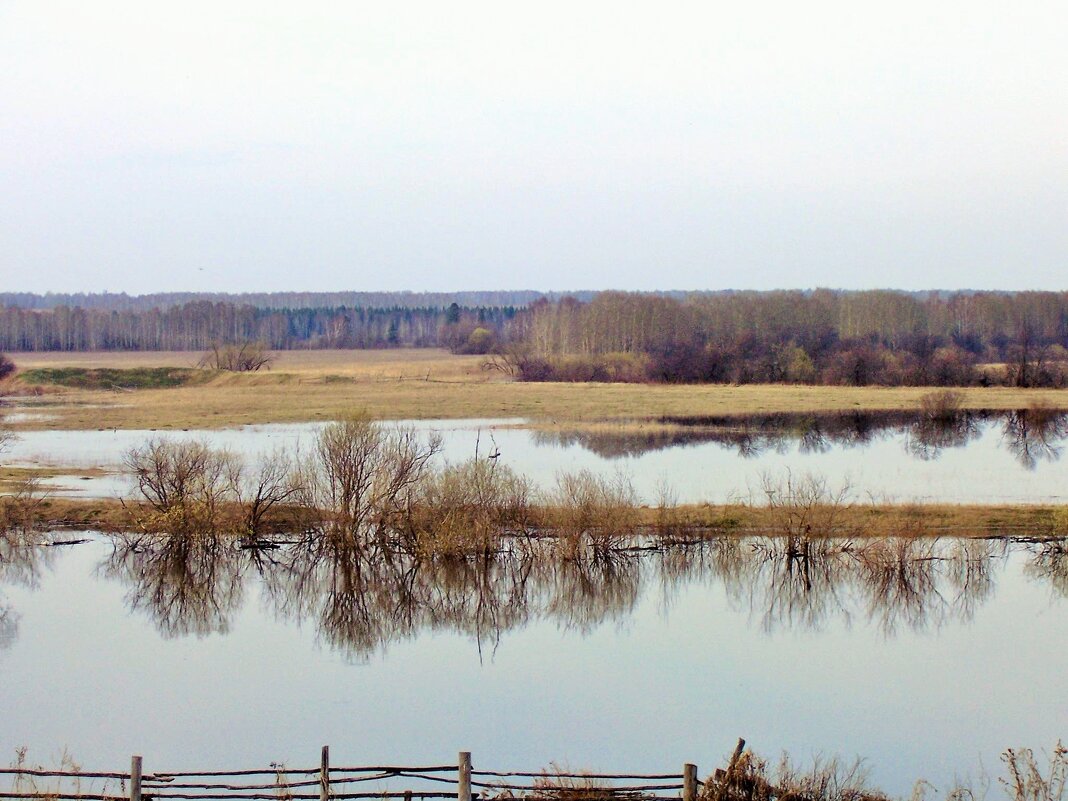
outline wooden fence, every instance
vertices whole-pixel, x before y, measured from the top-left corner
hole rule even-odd
[[[460,752],[457,764],[421,766],[332,766],[328,747],[323,747],[319,767],[303,769],[274,765],[265,769],[225,771],[145,771],[142,756],[133,756],[129,773],[46,770],[17,766],[0,770],[0,777],[12,776],[10,792],[0,792],[0,799],[54,799],[58,801],[243,801],[345,801],[349,799],[456,799],[462,801],[509,799],[560,801],[598,801],[602,799],[656,801],[696,801],[703,783],[697,777],[697,766],[686,762],[679,773],[646,774],[539,771],[534,772],[474,770],[470,752]]]

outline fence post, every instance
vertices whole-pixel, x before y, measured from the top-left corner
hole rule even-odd
[[[683,770],[683,801],[696,801],[697,791],[697,766],[691,763],[685,763]]]
[[[130,801],[142,801],[142,756],[136,755],[131,757],[130,788],[129,793]]]
[[[329,768],[329,746],[323,745],[321,753],[320,788],[320,801],[329,801],[330,791]]]
[[[471,801],[472,797],[471,790],[471,752],[459,752],[459,759],[458,798],[458,801]]]

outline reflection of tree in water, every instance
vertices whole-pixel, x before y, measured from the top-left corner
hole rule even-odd
[[[989,541],[967,540],[940,541],[898,538],[859,540],[788,538],[768,538],[753,540],[721,540],[665,556],[663,574],[668,583],[699,576],[724,583],[729,598],[760,616],[765,631],[794,628],[818,629],[836,617],[848,623],[859,614],[890,636],[902,627],[922,631],[956,620],[969,620],[978,605],[993,593],[992,563],[1005,549]]]
[[[959,539],[722,538],[646,551],[603,552],[579,559],[560,559],[550,543],[516,538],[498,552],[467,558],[433,559],[383,545],[356,546],[351,539],[317,536],[267,549],[242,550],[229,540],[176,541],[163,538],[120,540],[104,566],[105,573],[129,584],[127,603],[148,613],[165,636],[224,632],[243,599],[243,582],[252,574],[262,579],[264,603],[281,619],[313,624],[321,641],[351,659],[365,659],[399,641],[441,631],[466,634],[482,646],[495,647],[504,633],[541,620],[585,634],[608,622],[628,620],[651,582],[660,588],[668,609],[680,593],[696,584],[725,586],[728,598],[761,619],[764,630],[818,629],[836,619],[849,623],[860,617],[889,636],[902,629],[926,631],[954,621],[966,621],[994,592],[993,570],[1007,558],[1008,547],[998,541]],[[1068,560],[1064,546],[1042,546],[1026,570],[1062,594],[1068,589]]]
[[[5,602],[2,594],[4,585],[19,586],[34,589],[38,587],[42,573],[52,566],[55,549],[41,545],[39,535],[18,529],[4,531],[0,529],[0,650],[9,647],[18,636],[19,615],[17,611]]]
[[[164,637],[194,635],[201,637],[215,633],[228,633],[232,614],[241,606],[243,598],[243,575],[247,562],[234,539],[207,535],[185,537],[163,535],[135,537],[125,536],[114,539],[112,553],[102,566],[104,575],[121,580],[130,587],[125,599],[131,610],[148,613]]]
[[[867,601],[868,617],[887,633],[892,633],[901,627],[917,630],[936,628],[950,621],[970,621],[980,603],[990,597],[994,588],[990,567],[996,557],[1006,554],[1004,548],[987,540],[954,539],[944,543],[930,540],[891,538],[866,544],[858,550],[856,567],[860,572],[858,585]]]
[[[624,555],[562,562],[527,545],[469,559],[428,559],[398,550],[360,547],[323,537],[305,540],[281,553],[264,573],[267,598],[282,618],[316,621],[320,637],[332,647],[352,657],[365,658],[396,641],[414,637],[425,631],[456,631],[472,636],[479,643],[497,643],[502,633],[537,619],[555,619],[562,625],[584,631],[631,610],[639,597],[637,561]]]
[[[1006,413],[1003,420],[1002,439],[1008,449],[1023,467],[1029,470],[1034,470],[1040,461],[1057,461],[1062,453],[1061,442],[1068,434],[1068,415],[1043,407],[1033,407]]]
[[[944,449],[964,447],[981,435],[984,421],[999,420],[1003,423],[1003,442],[1025,468],[1032,469],[1040,460],[1052,460],[1059,457],[1061,440],[1068,436],[1068,415],[1048,409],[1033,408],[1014,412],[962,411],[948,417],[932,417],[913,412],[889,412],[813,415],[780,414],[746,417],[661,418],[655,423],[678,427],[665,429],[652,426],[649,431],[626,429],[616,432],[600,430],[533,432],[534,441],[541,445],[580,446],[604,458],[617,458],[694,444],[713,443],[734,450],[742,458],[753,458],[769,452],[786,453],[796,447],[800,453],[824,453],[835,447],[864,447],[898,434],[904,434],[906,452],[922,460],[935,460]]]
[[[1042,543],[1034,553],[1032,559],[1024,568],[1025,574],[1044,583],[1048,583],[1053,593],[1061,598],[1068,599],[1068,539]]]
[[[926,461],[937,459],[944,449],[962,447],[980,436],[982,429],[980,422],[980,415],[964,411],[949,416],[931,417],[922,415],[905,429],[906,435],[905,447],[909,454]]]

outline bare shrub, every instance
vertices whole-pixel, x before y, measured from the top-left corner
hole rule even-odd
[[[14,362],[9,357],[2,353],[0,353],[0,381],[5,379],[14,374],[17,368]]]
[[[964,400],[963,393],[953,390],[943,390],[925,394],[920,400],[920,408],[921,414],[925,419],[935,422],[953,422],[959,414],[962,408]]]
[[[141,446],[130,449],[124,456],[123,465],[133,475],[138,491],[154,512],[150,520],[141,520],[142,525],[149,524],[152,528],[165,527],[185,534],[218,529],[223,523],[221,516],[224,502],[235,500],[233,478],[241,471],[235,456],[227,451],[213,449],[202,441],[174,441],[163,438],[153,438]]]
[[[41,520],[44,506],[47,501],[48,496],[43,487],[40,477],[31,475],[17,482],[13,492],[0,498],[0,531],[28,534],[37,528]]]
[[[404,522],[410,515],[411,503],[421,483],[429,476],[431,459],[441,450],[440,438],[435,436],[423,441],[413,429],[389,430],[374,424],[367,415],[357,415],[327,425],[320,433],[312,453],[300,460],[294,478],[297,489],[295,497],[299,504],[318,515],[318,525],[329,533],[357,539],[374,532],[382,534]]]
[[[275,358],[263,342],[241,342],[243,343],[225,344],[213,343],[209,350],[198,362],[198,366],[202,368],[239,372],[248,372],[257,371],[265,367],[269,368]]]
[[[825,477],[808,474],[797,477],[790,471],[778,476],[766,472],[761,475],[761,489],[771,514],[772,525],[776,534],[792,538],[812,536],[845,536],[851,532],[846,528],[843,514],[850,506],[850,488],[847,484],[837,489],[830,487]]]
[[[411,522],[417,548],[422,551],[439,554],[458,554],[489,551],[498,547],[502,535],[509,530],[525,529],[529,523],[532,491],[531,483],[504,465],[485,459],[475,458],[458,465],[450,465],[429,477],[422,484],[416,506],[416,517]]]
[[[574,473],[558,473],[555,488],[547,498],[556,515],[555,523],[566,557],[573,558],[579,554],[582,546],[587,543],[597,549],[617,547],[636,532],[639,524],[638,499],[630,480],[619,474],[610,479],[599,477],[587,469]]]
[[[240,507],[243,518],[243,532],[251,537],[258,537],[266,528],[269,515],[279,507],[297,496],[300,488],[293,481],[293,461],[287,453],[280,450],[266,456],[262,461],[258,471],[250,474],[238,459],[229,459],[227,481],[229,492]]]

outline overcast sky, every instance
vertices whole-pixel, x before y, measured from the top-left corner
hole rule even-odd
[[[846,287],[1068,289],[1068,13],[1064,2],[696,2],[377,2],[313,3],[0,1],[0,288],[10,291],[379,290]]]

